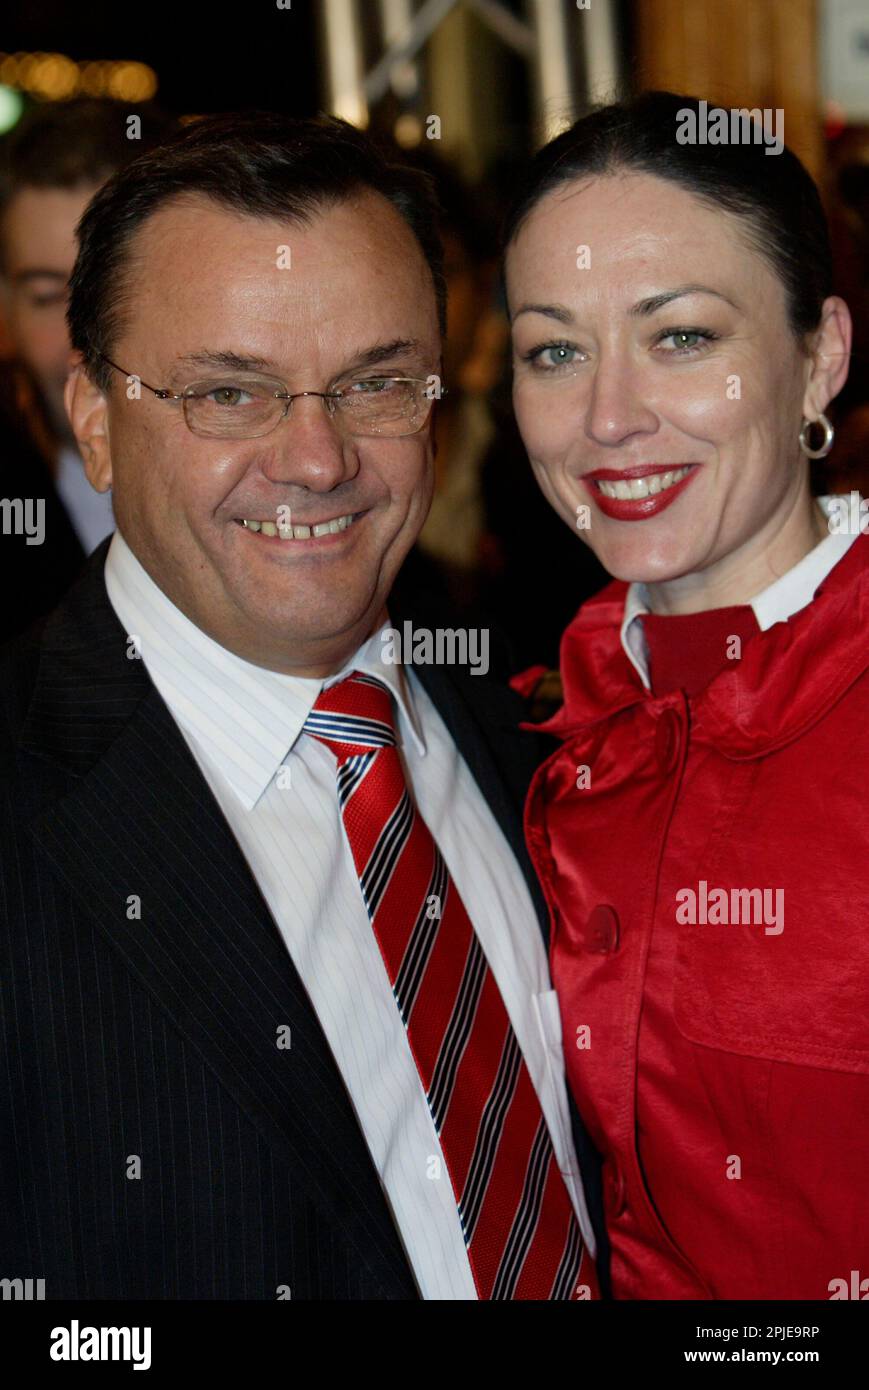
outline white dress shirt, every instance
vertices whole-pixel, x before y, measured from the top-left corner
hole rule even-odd
[[[549,980],[545,945],[527,886],[512,851],[442,719],[412,669],[383,663],[379,628],[336,675],[325,681],[289,676],[254,666],[221,646],[192,623],[155,584],[116,530],[107,555],[104,580],[111,604],[183,735],[240,846],[301,977],[345,1083],[423,1299],[473,1300],[477,1296],[443,1153],[367,912],[338,807],[335,756],[301,729],[321,689],[357,668],[385,682],[396,700],[398,742],[413,798],[442,853],[497,982],[548,1124],[556,1154],[590,1252],[595,1248],[571,1136],[557,999]]]
[[[826,536],[792,568],[749,601],[761,631],[765,631],[776,623],[787,619],[810,603],[817,588],[848,550],[859,532],[837,533]],[[648,666],[648,650],[641,617],[651,612],[646,584],[635,582],[630,584],[626,595],[621,630],[622,647],[647,689],[651,689]],[[828,518],[836,500],[848,502],[847,494],[840,500],[831,495],[815,499]]]

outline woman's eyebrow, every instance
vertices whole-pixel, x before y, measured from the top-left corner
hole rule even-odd
[[[636,316],[646,316],[652,314],[672,301],[683,296],[698,294],[707,294],[718,298],[738,309],[738,305],[721,292],[710,287],[699,284],[688,284],[665,292],[642,299],[631,307],[630,314]]]
[[[567,324],[573,322],[573,316],[570,310],[563,305],[555,304],[546,304],[528,303],[520,306],[513,314],[510,321],[514,323],[520,315],[527,313],[535,313],[552,318],[562,323]]]
[[[701,293],[715,296],[739,310],[739,305],[718,290],[699,284],[688,284],[642,299],[632,306],[629,312],[632,316],[649,316],[672,301],[684,296]],[[520,306],[512,316],[511,324],[523,313],[536,313],[565,324],[573,324],[574,316],[566,306],[559,304],[526,303]]]

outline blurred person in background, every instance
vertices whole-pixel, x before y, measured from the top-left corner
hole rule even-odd
[[[86,557],[114,528],[110,492],[98,493],[88,483],[63,402],[63,392],[72,357],[66,320],[67,286],[76,256],[75,227],[86,205],[107,177],[174,129],[174,123],[153,107],[131,109],[117,102],[85,98],[34,106],[0,143],[0,494],[7,499],[27,498],[44,506],[44,536],[40,543],[28,544],[26,536],[9,532],[0,537],[0,565],[6,593],[15,597],[3,605],[0,640],[26,628],[33,619],[51,610],[67,588]],[[140,132],[131,123],[131,117],[140,120]]]
[[[506,355],[507,328],[493,301],[497,270],[496,230],[479,209],[483,204],[444,161],[416,151],[409,162],[428,171],[434,177],[443,214],[440,223],[447,291],[447,332],[444,342],[444,380],[448,388],[438,411],[436,433],[435,488],[430,511],[417,545],[442,565],[449,592],[463,605],[478,600],[481,545],[485,527],[480,467],[494,431],[487,399]]]

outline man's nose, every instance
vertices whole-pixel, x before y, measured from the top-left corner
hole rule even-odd
[[[338,419],[330,414],[326,400],[314,393],[305,393],[296,396],[288,405],[287,413],[268,438],[269,447],[262,465],[262,471],[271,481],[297,484],[316,491],[326,491],[355,476],[359,469],[359,459],[354,440],[341,431]]]
[[[585,425],[585,433],[596,442],[606,446],[621,445],[634,434],[655,433],[659,424],[658,416],[647,403],[642,372],[625,354],[615,353],[602,353],[594,371],[587,406]]]

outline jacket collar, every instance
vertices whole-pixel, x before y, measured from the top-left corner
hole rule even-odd
[[[732,759],[759,757],[796,739],[816,722],[869,667],[869,535],[861,534],[815,591],[814,598],[786,622],[779,622],[751,639],[741,659],[715,678],[703,692],[689,702],[695,731]],[[564,705],[540,730],[565,738],[641,702],[658,710],[683,698],[677,694],[656,699],[646,689],[624,653],[620,637],[628,585],[616,580],[582,607],[562,638],[561,657]]]
[[[140,703],[154,688],[143,661],[134,657],[134,644],[109,601],[104,575],[111,536],[98,545],[59,608],[43,621],[39,638],[40,656],[36,686],[22,733],[22,746],[28,751],[50,759],[77,774],[85,774],[126,725]],[[516,736],[522,714],[522,702],[504,681],[474,677],[462,667],[414,666],[414,672],[436,705],[488,798],[493,783],[501,790],[504,783],[484,736],[491,729],[501,736]],[[418,626],[437,626],[444,616],[419,602],[414,584],[401,572],[389,600],[390,623],[400,627],[406,620]],[[416,708],[408,698],[403,705],[413,736],[422,740]]]
[[[324,680],[293,676],[256,666],[222,646],[188,618],[151,578],[117,530],[111,540],[105,564],[105,584],[112,607],[127,633],[136,633],[147,672],[178,723],[208,756],[248,811],[257,803],[298,737],[321,689],[357,669],[374,676],[389,688],[399,710],[399,736],[412,738],[421,756],[426,750],[410,682],[401,665],[384,663],[381,635],[389,626],[389,619],[358,648],[339,673]]]
[[[839,522],[846,507],[849,515],[855,504],[851,498],[864,505],[856,492],[850,496],[832,494],[816,497],[815,502],[828,520],[828,533],[795,565],[752,598],[746,606],[752,609],[759,628],[764,631],[778,622],[786,620],[810,603],[817,588],[853,544],[857,534],[848,527],[841,529]],[[635,582],[628,585],[621,628],[621,641],[629,660],[638,672],[645,687],[650,688],[648,673],[648,650],[643,625],[634,620],[651,612],[648,587],[642,583]]]
[[[98,546],[60,608],[45,621],[41,636],[38,674],[21,735],[23,749],[78,776],[86,776],[138,720],[159,721],[165,751],[194,770],[192,755],[147,672],[144,661],[133,656],[131,641],[110,604],[103,575],[110,540]],[[545,939],[548,917],[539,885],[525,850],[519,806],[543,749],[519,731],[523,702],[504,680],[478,678],[461,666],[414,666],[414,673],[434,703],[515,854],[529,888]],[[388,602],[391,621],[399,627],[407,620],[418,626],[437,627],[443,616],[420,602],[415,582],[401,572]]]
[[[39,643],[39,662],[35,685],[21,733],[22,749],[78,775],[85,775],[123,731],[152,687],[141,660],[131,659],[131,642],[110,606],[103,579],[104,564],[110,541],[108,537],[97,547],[60,606],[43,622]]]

